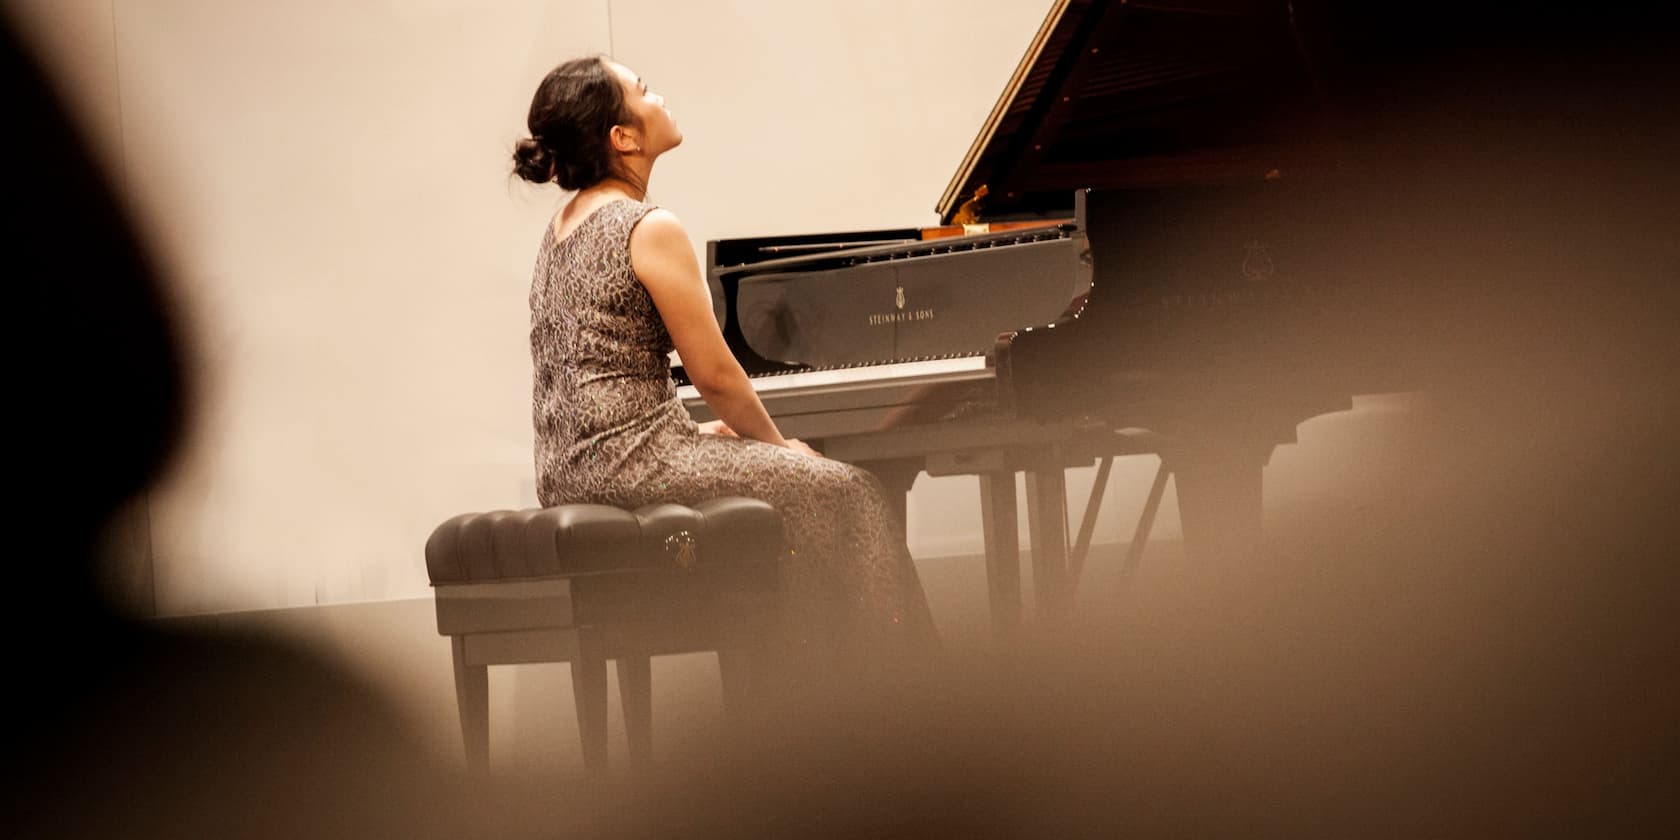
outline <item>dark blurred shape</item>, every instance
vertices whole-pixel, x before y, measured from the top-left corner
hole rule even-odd
[[[11,30],[5,35],[3,83],[15,118],[4,139],[6,160],[10,163],[5,255],[24,305],[11,326],[19,348],[11,390],[16,435],[26,471],[17,484],[31,500],[30,525],[62,560],[22,564],[17,568],[41,610],[56,614],[102,609],[86,585],[98,535],[112,513],[143,490],[162,469],[182,440],[188,394],[182,345],[150,251],[137,238],[106,172],[75,130],[49,82]]]
[[[0,37],[0,80],[11,113],[3,138],[11,208],[3,253],[24,305],[13,320],[12,425],[14,504],[8,603],[0,623],[11,645],[3,826],[8,837],[179,837],[225,835],[271,837],[458,836],[470,819],[449,775],[434,765],[393,707],[349,674],[289,645],[256,636],[166,630],[113,609],[97,582],[102,540],[115,515],[151,484],[183,442],[189,389],[186,361],[163,279],[102,170],[24,43],[8,28]]]
[[[1676,175],[1671,160],[1677,125],[1673,103],[1677,80],[1673,23],[1668,12],[1625,4],[1570,10],[1471,3],[1435,13],[1406,3],[1297,2],[1304,40],[1320,68],[1352,169],[1371,175],[1388,230],[1388,249],[1441,304],[1409,347],[1436,383],[1467,399],[1517,398],[1513,422],[1532,423],[1585,410],[1605,396],[1621,393],[1631,400],[1621,407],[1672,405],[1673,387],[1648,366],[1664,349],[1655,340],[1675,299],[1673,272]],[[1583,389],[1563,401],[1558,389]]]

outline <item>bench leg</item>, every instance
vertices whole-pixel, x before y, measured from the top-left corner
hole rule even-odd
[[[631,766],[637,768],[646,768],[652,762],[652,715],[651,664],[650,657],[645,655],[625,654],[616,659],[619,688],[624,715]]]
[[[607,752],[607,685],[606,662],[599,645],[586,638],[580,639],[578,656],[571,663],[573,687],[584,765],[589,774],[603,775],[608,769]]]
[[[482,665],[474,666],[467,663],[464,636],[452,636],[455,688],[465,756],[469,771],[482,773],[488,770],[488,692],[487,667]]]

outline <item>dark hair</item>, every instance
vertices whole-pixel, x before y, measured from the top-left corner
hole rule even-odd
[[[608,69],[603,55],[568,60],[555,68],[541,81],[528,111],[527,126],[532,136],[518,141],[513,156],[515,175],[534,183],[556,182],[567,191],[586,188],[615,173],[607,138],[613,126],[635,121],[627,109],[618,79]]]

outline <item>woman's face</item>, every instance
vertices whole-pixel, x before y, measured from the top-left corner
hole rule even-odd
[[[623,65],[608,61],[608,68],[618,78],[623,89],[626,107],[640,124],[643,152],[652,157],[680,144],[683,136],[666,106],[663,97],[651,91],[636,73]]]

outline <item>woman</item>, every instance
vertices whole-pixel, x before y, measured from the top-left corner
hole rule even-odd
[[[663,100],[629,69],[603,57],[570,60],[551,71],[538,87],[528,114],[530,137],[517,142],[514,172],[532,183],[554,182],[574,194],[543,234],[530,292],[538,494],[541,504],[602,503],[631,508],[658,502],[694,503],[721,495],[762,497],[782,512],[791,550],[784,576],[789,612],[797,621],[798,641],[848,649],[865,657],[920,649],[934,638],[931,618],[901,530],[872,474],[828,460],[800,441],[782,437],[725,342],[688,236],[674,214],[644,202],[653,163],[683,139]],[[699,427],[679,402],[666,360],[672,348],[718,420]]]

